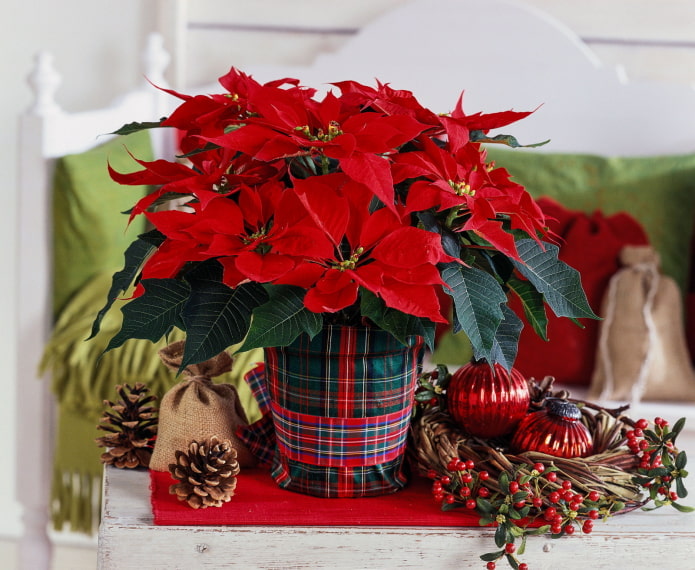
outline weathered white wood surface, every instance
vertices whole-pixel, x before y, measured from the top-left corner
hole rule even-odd
[[[495,550],[492,531],[475,528],[426,528],[417,526],[417,512],[413,512],[412,527],[303,527],[273,526],[153,526],[149,500],[149,474],[145,471],[128,471],[107,467],[105,471],[103,514],[99,535],[99,568],[103,570],[152,569],[186,569],[234,567],[244,569],[400,569],[411,568],[446,569],[485,568],[478,555]],[[605,568],[693,568],[695,564],[695,513],[682,514],[669,507],[648,513],[640,511],[616,517],[605,523],[597,522],[591,535],[576,535],[556,540],[543,537],[530,537],[523,559],[533,570]],[[695,458],[695,427],[691,424],[678,443]],[[695,505],[695,491],[691,482],[692,494],[682,503]]]

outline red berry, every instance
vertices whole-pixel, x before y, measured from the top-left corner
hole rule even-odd
[[[590,520],[586,520],[582,525],[582,532],[586,534],[588,534],[592,532],[593,528],[593,522]]]
[[[539,497],[534,497],[532,500],[533,507],[540,508],[543,506],[543,499]]]
[[[485,498],[489,496],[490,494],[490,490],[485,487],[480,487],[477,494],[478,494],[479,497]]]
[[[473,476],[469,473],[465,473],[461,475],[461,479],[463,483],[467,484],[472,482],[473,480]]]
[[[441,502],[444,500],[444,496],[445,496],[443,492],[439,492],[434,494],[434,500],[437,502]]]
[[[537,471],[538,473],[542,473],[545,471],[545,467],[542,463],[538,462],[533,465],[533,470]]]
[[[568,490],[563,493],[562,494],[562,498],[568,503],[572,501],[574,497],[574,493]]]
[[[556,472],[552,471],[546,474],[546,479],[550,482],[556,482],[558,477]]]
[[[521,502],[514,503],[514,505],[513,506],[517,509],[521,509],[526,505],[525,501],[519,501]]]
[[[564,519],[563,520],[563,515],[559,514],[556,514],[553,518],[551,522],[554,524],[559,525],[561,525]]]
[[[465,461],[465,465],[466,469],[474,469],[475,465],[474,461],[470,460]]]
[[[673,491],[671,491],[669,495],[671,501],[677,501],[679,497],[677,493]]]
[[[460,491],[461,496],[465,497],[469,497],[470,496],[472,492],[470,487],[462,487]]]
[[[468,499],[466,502],[466,508],[470,510],[476,509],[477,505],[476,501],[472,499]]]
[[[488,471],[482,471],[478,474],[479,478],[479,479],[484,481],[489,479],[490,476]]]
[[[437,480],[432,485],[432,491],[435,493],[441,492],[443,487],[441,481]]]
[[[637,428],[633,430],[633,432],[635,437],[640,438],[644,436],[644,434],[643,429],[639,428]]]
[[[594,519],[592,520],[598,519],[599,515],[599,513],[597,510],[593,509],[587,513],[590,519]]]
[[[562,531],[562,527],[561,524],[552,524],[550,529],[552,534],[558,534]]]
[[[520,563],[518,567],[519,570],[528,570],[528,565],[525,563]]]
[[[509,484],[509,492],[513,494],[519,491],[519,486],[518,482],[515,481],[511,481]]]
[[[544,512],[544,518],[549,521],[553,519],[557,513],[556,508],[554,507],[548,507]]]
[[[562,488],[566,490],[570,490],[572,487],[572,482],[568,480],[564,480],[562,483]]]
[[[556,491],[552,492],[548,495],[548,500],[552,503],[558,503],[560,500],[560,494]]]
[[[513,554],[516,550],[516,546],[512,543],[507,543],[505,546],[505,552],[508,554]]]
[[[646,429],[647,428],[649,424],[647,420],[642,418],[637,421],[635,425],[639,428],[644,429]]]
[[[458,470],[458,465],[461,461],[457,458],[453,458],[448,462],[447,466],[447,470],[450,471],[454,471]]]
[[[574,501],[573,501],[569,503],[569,509],[572,511],[578,511],[581,505],[582,504]]]
[[[429,469],[426,474],[428,478],[433,479],[434,479],[437,477],[437,473],[433,469]]]
[[[575,530],[575,528],[573,525],[569,524],[564,527],[565,534],[571,535],[574,534]]]
[[[448,476],[443,476],[440,480],[441,484],[444,485],[449,485],[451,482],[451,478]]]
[[[597,491],[593,490],[595,491],[591,491],[588,496],[588,499],[593,502],[597,502],[599,500],[600,496],[600,495]]]
[[[486,566],[487,570],[495,570],[496,566],[496,563],[491,561],[492,562],[488,562]]]
[[[639,443],[639,449],[641,450],[645,450],[648,446],[649,448],[649,442],[646,440],[641,440]]]
[[[632,440],[636,437],[635,430],[628,430],[625,434],[625,435],[628,440]]]

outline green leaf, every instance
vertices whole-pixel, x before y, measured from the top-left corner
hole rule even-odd
[[[506,525],[500,524],[497,528],[495,532],[495,538],[494,536],[496,546],[503,547],[507,542],[507,536]]]
[[[123,135],[127,135],[144,130],[148,130],[154,128],[158,128],[162,127],[162,123],[165,119],[163,117],[160,121],[152,122],[132,122],[124,125],[117,130],[110,134]]]
[[[684,427],[686,422],[686,418],[682,417],[675,423],[672,429],[672,439],[676,440],[675,439],[680,433]]]
[[[677,510],[681,512],[688,513],[695,511],[695,507],[688,506],[679,504],[679,503],[674,502],[670,504]]]
[[[263,286],[256,283],[248,283],[233,289],[214,279],[208,279],[198,276],[190,281],[192,291],[182,314],[187,335],[181,370],[190,364],[202,362],[215,356],[233,344],[241,342],[248,333],[253,309],[267,301],[268,296]]]
[[[499,551],[497,552],[493,552],[480,555],[480,559],[483,561],[489,562],[498,560],[504,553],[504,551]]]
[[[517,248],[519,255],[523,262],[512,260],[517,269],[544,297],[546,302],[557,316],[562,317],[599,319],[590,307],[582,287],[579,272],[558,259],[558,253],[559,249],[556,245],[544,242],[543,247],[533,239],[525,239],[517,241]]]
[[[492,354],[495,343],[495,334],[504,317],[501,307],[507,300],[506,295],[497,281],[488,273],[476,268],[462,266],[458,264],[452,263],[445,265],[442,271],[442,278],[451,289],[444,290],[452,297],[454,305],[454,332],[464,331],[469,339],[476,359],[484,358],[493,363]]]
[[[434,347],[435,324],[428,319],[417,317],[386,306],[383,300],[369,290],[361,289],[361,314],[371,320],[379,327],[389,332],[404,345],[408,345],[408,336],[422,336],[430,350]]]
[[[500,363],[507,371],[511,371],[512,367],[517,355],[518,349],[519,336],[523,328],[523,324],[517,315],[506,305],[501,305],[504,318],[496,330],[490,361]]]
[[[503,135],[503,134],[492,137],[487,136],[483,131],[473,130],[470,134],[471,141],[482,143],[487,143],[504,144],[512,148],[533,148],[542,146],[550,142],[550,139],[537,143],[526,145],[521,145],[514,136],[508,135]]]
[[[679,498],[684,498],[688,496],[688,492],[681,477],[677,477],[675,481],[676,485],[676,491]]]
[[[519,565],[515,557],[509,554],[505,554],[505,556],[509,565],[515,570],[519,570]]]
[[[255,348],[272,346],[276,347],[290,345],[303,331],[312,338],[319,333],[323,325],[323,319],[321,315],[308,310],[304,305],[303,300],[306,291],[302,288],[293,286],[267,286],[268,301],[253,311],[253,324],[242,346],[239,350],[243,352]]]
[[[507,286],[518,296],[522,306],[526,320],[540,338],[547,341],[547,327],[548,321],[543,297],[529,281],[519,279],[512,276],[507,282]]]
[[[509,474],[505,471],[500,473],[498,479],[498,483],[502,493],[507,494],[509,493]]]
[[[550,525],[543,525],[543,526],[536,528],[532,529],[528,529],[526,530],[526,534],[531,536],[536,535],[541,535],[546,533],[550,529]]]
[[[148,279],[142,281],[145,292],[122,307],[123,321],[121,329],[110,341],[105,350],[107,352],[122,345],[129,338],[147,339],[153,342],[157,342],[175,326],[180,323],[180,315],[189,297],[190,291],[189,285],[185,282],[173,279]]]
[[[495,512],[495,510],[490,502],[482,498],[478,497],[476,501],[478,511],[484,514],[490,514]]]
[[[115,273],[112,278],[112,284],[107,295],[107,301],[103,307],[98,313],[92,325],[91,333],[88,339],[94,338],[100,329],[101,321],[117,299],[119,297],[129,289],[141,271],[142,266],[145,261],[154,251],[159,244],[164,240],[164,236],[155,229],[147,234],[140,235],[126,250],[124,255],[125,259],[125,263],[123,269]]]
[[[682,469],[686,466],[687,462],[687,456],[685,451],[684,450],[679,452],[675,460],[675,466],[678,470]]]

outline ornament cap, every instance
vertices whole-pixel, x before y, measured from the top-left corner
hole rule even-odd
[[[575,421],[581,419],[582,416],[581,411],[577,405],[566,400],[553,398],[547,400],[546,406],[549,414],[553,416]]]

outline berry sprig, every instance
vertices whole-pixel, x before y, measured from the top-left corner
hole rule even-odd
[[[643,510],[652,510],[665,506],[670,505],[682,512],[691,512],[695,509],[678,503],[678,498],[685,498],[688,493],[683,480],[689,475],[685,469],[687,458],[685,451],[678,451],[674,443],[676,438],[682,430],[685,424],[685,418],[678,419],[672,429],[667,421],[657,416],[654,421],[654,429],[648,429],[649,425],[646,419],[641,419],[636,422],[634,428],[626,432],[627,446],[640,461],[637,474],[633,479],[635,483],[648,490],[650,499],[653,503],[654,507],[643,507]]]

